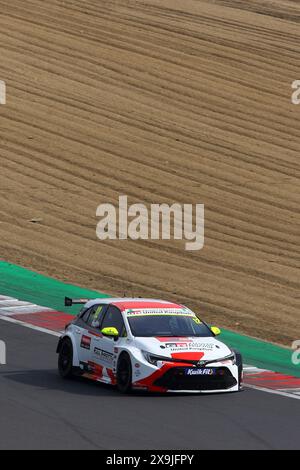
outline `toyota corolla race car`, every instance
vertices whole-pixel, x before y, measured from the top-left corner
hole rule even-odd
[[[185,392],[221,392],[240,391],[242,382],[242,362],[241,355],[227,346],[215,337],[221,332],[217,327],[210,327],[188,308],[178,304],[157,300],[147,299],[113,298],[89,300],[65,298],[65,305],[85,304],[78,316],[68,325],[60,339],[57,347],[59,372],[64,379],[76,374],[104,383],[116,385],[121,392],[126,393],[133,389],[160,392],[178,391]]]

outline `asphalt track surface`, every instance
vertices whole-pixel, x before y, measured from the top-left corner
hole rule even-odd
[[[81,379],[65,381],[58,376],[56,367],[57,357],[54,353],[58,338],[0,320],[0,337],[7,343],[7,366],[0,366],[0,449],[172,449],[299,449],[300,401],[249,389],[241,393],[218,395],[163,395],[135,394],[125,397],[112,388]]]

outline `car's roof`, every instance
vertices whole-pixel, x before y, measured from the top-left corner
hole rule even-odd
[[[94,299],[88,302],[86,305],[88,308],[96,304],[109,304],[114,305],[118,307],[123,311],[123,310],[139,308],[171,308],[169,309],[178,308],[182,308],[183,306],[179,304],[158,299],[136,298],[97,298],[99,299]]]

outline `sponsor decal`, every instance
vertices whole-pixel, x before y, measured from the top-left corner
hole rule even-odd
[[[185,337],[185,336],[183,337],[172,337],[172,341],[173,343],[182,342],[186,343],[187,342],[193,342],[193,339],[189,337]],[[171,337],[157,337],[155,338],[161,342],[165,343],[169,343],[171,341],[170,338]]]
[[[83,377],[85,377],[89,378],[93,380],[97,380],[102,379],[103,373],[103,366],[97,364],[91,361],[85,362],[80,361],[80,368],[83,369]]]
[[[179,342],[177,343],[166,343],[165,346],[168,349],[174,350],[177,349],[188,349],[189,343],[185,342]]]
[[[215,373],[215,369],[207,368],[197,369],[189,368],[191,369],[186,369],[186,375],[192,376],[197,375],[214,375]]]
[[[94,354],[102,361],[107,363],[108,364],[112,364],[113,358],[113,354],[108,352],[108,351],[103,350],[96,347],[94,349]]]
[[[214,346],[214,344],[210,343],[190,342],[173,342],[171,343],[166,343],[165,346],[166,348],[172,350],[170,351],[190,350],[211,351],[213,350]]]
[[[126,313],[128,317],[141,316],[152,315],[150,316],[161,315],[181,315],[195,317],[195,314],[190,310],[186,308],[179,309],[171,308],[166,308],[162,309],[156,308],[152,308],[154,309],[131,309],[125,310],[125,314]]]
[[[84,370],[85,372],[90,373],[94,372],[94,367],[93,363],[80,361],[80,368]]]
[[[90,350],[91,344],[91,338],[89,336],[83,335],[81,339],[80,347],[84,349]]]

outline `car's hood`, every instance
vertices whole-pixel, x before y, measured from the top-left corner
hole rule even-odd
[[[222,358],[229,355],[231,352],[230,348],[220,341],[213,337],[135,337],[135,346],[139,349],[161,356],[180,359],[201,360],[213,360]]]

